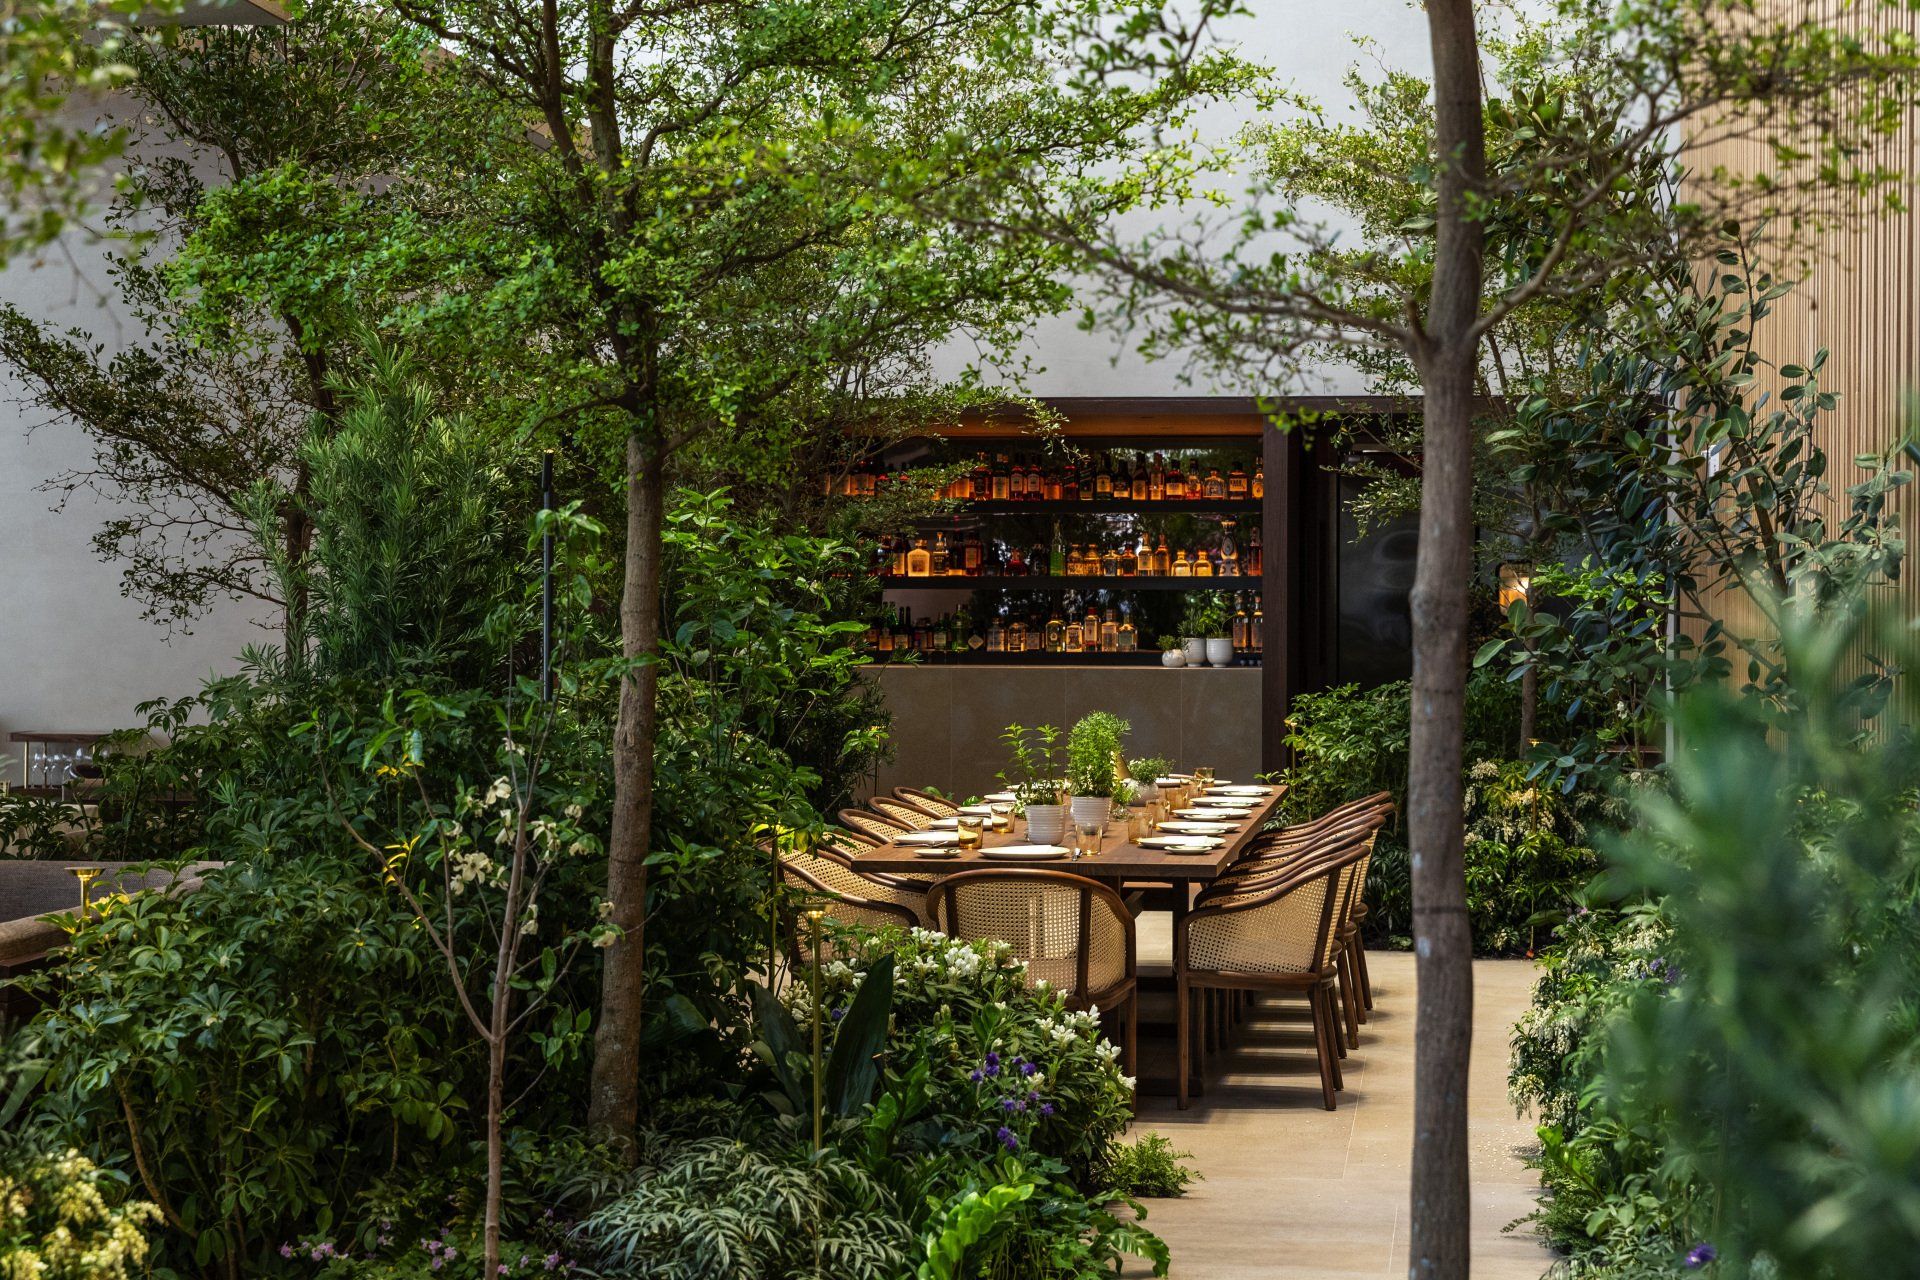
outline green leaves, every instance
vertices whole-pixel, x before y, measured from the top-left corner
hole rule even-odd
[[[886,1040],[893,999],[894,959],[889,954],[873,965],[836,1029],[831,1057],[827,1064],[825,1104],[831,1115],[853,1117],[867,1105],[880,1076],[878,1058]]]

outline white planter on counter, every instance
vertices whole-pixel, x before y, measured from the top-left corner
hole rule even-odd
[[[1223,637],[1207,638],[1204,643],[1207,660],[1215,667],[1226,667],[1232,665],[1234,658],[1234,648],[1230,638]]]
[[[1162,652],[1162,663],[1165,668],[1183,668],[1187,665],[1184,653],[1179,649],[1169,649]]]
[[[1182,637],[1182,648],[1186,665],[1194,667],[1205,666],[1207,661],[1206,642],[1203,638],[1191,637]]]

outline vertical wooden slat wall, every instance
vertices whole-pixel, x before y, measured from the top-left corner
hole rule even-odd
[[[1771,365],[1806,364],[1823,348],[1829,351],[1822,387],[1839,395],[1838,407],[1825,416],[1817,440],[1829,458],[1830,515],[1845,513],[1848,487],[1864,477],[1855,457],[1881,454],[1906,431],[1908,394],[1920,389],[1920,323],[1914,312],[1920,301],[1920,214],[1878,211],[1885,193],[1861,197],[1829,191],[1821,196],[1814,212],[1823,227],[1809,256],[1772,263],[1781,277],[1799,280],[1797,289],[1774,302],[1774,311],[1756,330],[1756,348]],[[1815,0],[1814,6],[1828,22],[1845,23],[1872,38],[1900,32],[1920,39],[1920,14],[1903,6]],[[1695,148],[1701,170],[1720,163],[1736,173],[1772,170],[1775,164],[1762,142],[1742,139]],[[1879,161],[1907,176],[1906,203],[1910,204],[1920,161],[1920,130],[1910,127],[1879,144]],[[1887,603],[1908,618],[1920,615],[1920,574],[1908,570],[1890,591]],[[1734,629],[1749,631],[1760,623],[1742,597],[1721,600],[1721,616]],[[1896,494],[1896,519],[1916,550],[1912,486]],[[1796,10],[1807,0],[1775,0]],[[1769,391],[1778,391],[1778,378],[1766,378]]]

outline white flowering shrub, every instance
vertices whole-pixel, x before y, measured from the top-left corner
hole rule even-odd
[[[985,1155],[1003,1153],[1061,1161],[1077,1185],[1091,1188],[1105,1179],[1115,1142],[1129,1120],[1133,1081],[1119,1071],[1119,1047],[1101,1036],[1097,1010],[1070,1011],[1060,993],[1027,985],[1025,967],[1003,942],[963,942],[924,929],[890,930],[845,945],[846,958],[823,965],[820,999],[829,1020],[843,1016],[871,963],[889,952],[895,957],[893,1015],[885,1053],[886,1089],[902,1090],[923,1073],[927,1102],[917,1121],[942,1146]],[[806,1027],[814,1014],[805,980],[790,984],[787,998],[797,1022]]]

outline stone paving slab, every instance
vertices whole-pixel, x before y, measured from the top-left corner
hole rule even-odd
[[[1282,1280],[1289,1277],[1405,1277],[1408,1271],[1407,1194],[1411,1146],[1414,964],[1406,953],[1369,953],[1377,1009],[1344,1066],[1346,1085],[1335,1112],[1320,1107],[1308,1025],[1285,1001],[1266,1000],[1243,1027],[1238,1048],[1211,1072],[1207,1094],[1181,1113],[1170,1098],[1145,1098],[1135,1132],[1164,1132],[1205,1178],[1182,1199],[1148,1201],[1149,1223],[1173,1248],[1173,1280]],[[1504,1093],[1509,1032],[1530,996],[1535,967],[1527,961],[1478,961],[1475,965],[1475,1022],[1470,1104],[1474,1280],[1537,1280],[1554,1259],[1525,1226],[1509,1234],[1502,1228],[1531,1211],[1537,1186],[1520,1156],[1534,1141],[1531,1121],[1515,1117]],[[1142,970],[1166,967],[1165,916],[1142,918]],[[1144,1034],[1143,1071],[1152,1076],[1167,1072],[1171,1036]],[[1143,1006],[1146,1023],[1170,1022],[1170,1012],[1151,994]],[[1124,1273],[1129,1278],[1151,1275],[1138,1264]]]

